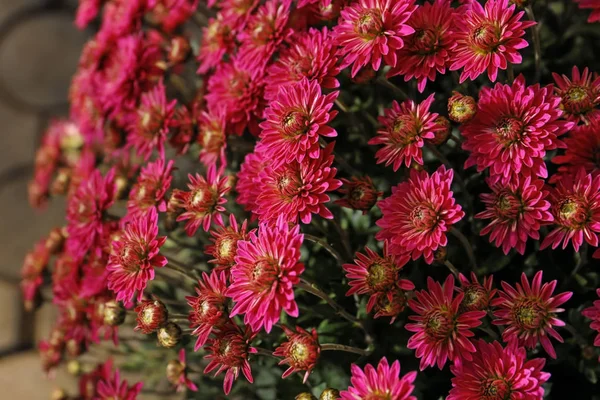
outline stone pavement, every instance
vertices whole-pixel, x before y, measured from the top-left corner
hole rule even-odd
[[[72,23],[72,9],[42,9],[41,6],[59,2],[38,0],[0,0],[0,222],[0,305],[0,355],[22,347],[29,338],[23,336],[18,328],[24,324],[35,324],[34,340],[45,337],[51,325],[51,308],[44,308],[34,316],[29,316],[22,311],[18,280],[23,257],[33,244],[53,227],[64,225],[64,201],[54,201],[43,213],[30,208],[27,201],[27,182],[31,177],[35,149],[42,130],[50,115],[65,115],[68,89],[71,77],[74,72],[81,49],[89,34],[77,30]],[[36,351],[21,352],[0,358],[0,386],[4,392],[0,397],[27,400],[47,399],[57,383],[44,380]],[[78,0],[68,0],[71,6]],[[58,379],[63,387],[64,379]]]

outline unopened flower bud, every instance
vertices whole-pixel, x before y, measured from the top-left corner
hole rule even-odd
[[[277,348],[273,354],[276,356],[284,358],[282,362],[288,364],[289,368],[283,373],[283,379],[296,371],[305,371],[304,378],[304,382],[308,378],[309,374],[316,365],[319,358],[321,349],[319,344],[317,332],[313,328],[311,333],[300,327],[296,327],[295,331],[283,326],[285,334],[289,339]]]
[[[471,120],[474,116],[477,110],[477,104],[474,98],[470,96],[465,96],[460,93],[455,91],[448,101],[448,110],[449,118],[453,121],[459,123],[463,123]]]
[[[57,174],[50,187],[50,194],[57,196],[66,194],[68,189],[71,176],[71,168],[61,168],[57,170]]]
[[[181,381],[181,377],[185,375],[185,366],[182,362],[177,359],[175,359],[168,362],[166,369],[167,380],[174,385],[178,385]]]
[[[72,357],[76,357],[84,353],[85,349],[85,345],[83,342],[73,339],[68,339],[66,343],[66,352]]]
[[[126,313],[125,309],[115,300],[108,301],[104,305],[104,324],[111,326],[117,326],[123,323],[125,319]]]
[[[52,391],[50,399],[53,400],[67,400],[68,398],[68,396],[64,389],[58,388],[57,388]]]
[[[68,373],[74,376],[78,376],[82,373],[82,368],[81,364],[78,360],[72,359],[74,360],[70,360],[67,364],[67,369]]]
[[[50,232],[46,241],[46,247],[51,254],[56,254],[61,251],[65,240],[65,228],[53,228]]]
[[[137,314],[137,325],[133,330],[140,330],[145,334],[149,334],[155,331],[166,323],[168,316],[168,311],[165,305],[158,300],[145,300],[136,305],[135,311]]]
[[[450,121],[446,117],[442,116],[438,116],[434,122],[439,129],[436,129],[434,132],[435,137],[432,139],[428,139],[428,142],[434,145],[438,146],[446,142],[451,133],[452,127]]]
[[[170,44],[168,52],[168,59],[170,63],[174,64],[178,64],[184,62],[190,54],[190,44],[188,39],[182,36],[177,36],[172,38]]]
[[[306,392],[298,394],[295,398],[295,400],[318,400],[317,398],[310,393]]]
[[[158,341],[160,345],[166,348],[171,348],[177,345],[180,340],[182,335],[182,331],[180,327],[176,324],[172,322],[167,322],[164,326],[158,329],[157,334]]]
[[[331,388],[326,388],[321,394],[319,398],[319,400],[338,400],[340,396],[340,394],[338,390]]]
[[[343,186],[339,191],[346,196],[341,199],[337,200],[336,203],[344,207],[362,211],[364,214],[372,208],[376,204],[378,197],[382,195],[382,192],[378,192],[370,177],[366,176],[361,178],[356,177],[352,177],[351,180],[343,179],[342,178]]]
[[[445,246],[441,246],[436,250],[434,252],[434,262],[437,264],[444,264],[446,260],[447,256],[447,249]]]
[[[129,180],[124,176],[120,174],[118,174],[115,178],[116,194],[116,198],[121,200],[126,199],[127,199],[129,192]]]

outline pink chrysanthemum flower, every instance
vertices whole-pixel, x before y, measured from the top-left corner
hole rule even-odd
[[[240,165],[240,170],[237,175],[236,191],[238,192],[237,203],[244,206],[244,210],[256,213],[258,209],[257,199],[261,191],[261,180],[260,176],[262,171],[272,162],[264,156],[264,153],[255,149],[255,151],[246,155],[244,162]]]
[[[552,295],[557,283],[556,280],[542,284],[542,271],[538,271],[530,284],[524,272],[521,277],[521,283],[515,284],[516,288],[503,281],[501,285],[503,290],[498,292],[498,297],[492,301],[495,319],[492,324],[505,326],[502,337],[505,342],[532,349],[540,342],[550,357],[556,358],[556,353],[550,340],[550,336],[562,343],[563,339],[552,326],[562,327],[566,324],[557,318],[556,314],[564,311],[560,306],[572,296],[572,292],[564,292],[555,296]]]
[[[585,317],[591,320],[590,328],[598,332],[598,334],[594,340],[594,346],[600,347],[600,300],[595,300],[592,306],[589,307],[582,310],[581,314]],[[600,297],[600,288],[596,290],[596,294]]]
[[[101,7],[102,0],[79,0],[75,21],[76,26],[81,30],[85,29],[90,22],[95,19],[99,12]]]
[[[25,256],[21,272],[22,279],[20,284],[26,309],[32,312],[36,300],[39,294],[39,289],[42,285],[43,281],[43,273],[47,268],[50,255],[49,251],[46,245],[47,241],[45,237],[37,243],[32,251],[28,252]]]
[[[261,62],[268,62],[282,41],[288,38],[292,32],[287,26],[289,16],[290,12],[291,0],[268,0],[253,14],[248,18],[246,26],[236,37],[240,43],[239,53],[241,58]]]
[[[223,328],[229,320],[227,313],[227,300],[225,293],[227,286],[226,272],[213,270],[208,276],[204,271],[202,274],[202,280],[198,280],[198,287],[195,289],[197,296],[186,296],[187,304],[191,307],[188,318],[190,322],[190,327],[194,329],[192,335],[197,337],[194,347],[194,351],[198,351],[203,346],[204,346],[213,330]]]
[[[108,288],[116,293],[116,300],[127,302],[134,299],[137,290],[137,301],[141,301],[147,282],[154,279],[155,273],[154,268],[160,268],[167,264],[167,259],[159,253],[161,246],[166,242],[166,237],[158,237],[158,215],[155,209],[151,209],[146,216],[139,218],[132,218],[123,230],[120,236],[112,245],[112,251],[107,265],[108,275]]]
[[[491,301],[497,293],[497,290],[493,288],[493,275],[489,277],[484,277],[483,283],[480,283],[474,272],[471,272],[471,281],[460,272],[458,276],[461,286],[456,290],[464,295],[463,299],[460,305],[460,311],[487,311],[490,305]]]
[[[198,8],[198,4],[200,0],[146,0],[151,8],[151,18],[154,23],[159,24],[163,31],[170,34],[179,26],[186,22]]]
[[[555,227],[544,239],[541,245],[541,249],[551,246],[553,249],[562,244],[563,250],[571,241],[576,252],[585,241],[596,248],[599,244],[600,224],[600,174],[594,176],[585,172],[584,168],[580,168],[576,175],[564,175],[550,191],[551,212],[554,218]]]
[[[207,27],[203,28],[203,33],[200,45],[199,53],[198,57],[199,67],[197,71],[200,74],[205,74],[220,64],[225,54],[232,54],[235,46],[235,32],[230,21],[226,20],[222,12],[216,14],[216,18],[211,18],[208,23]]]
[[[187,184],[189,191],[180,191],[175,194],[176,200],[180,204],[184,211],[177,219],[177,221],[187,221],[185,226],[186,232],[189,236],[193,236],[201,225],[207,233],[214,218],[216,225],[223,226],[222,214],[225,210],[223,204],[227,202],[225,195],[230,189],[227,177],[221,175],[222,171],[218,170],[214,167],[209,167],[206,178],[197,173],[195,175],[188,174],[189,183]]]
[[[524,348],[513,346],[503,348],[499,342],[487,343],[480,338],[475,344],[476,351],[473,355],[473,360],[458,364],[454,364],[450,367],[453,374],[452,387],[447,400],[477,400],[514,399],[529,400],[542,399],[544,395],[544,389],[542,385],[550,379],[550,374],[542,371],[546,361],[542,358],[527,360],[527,355]]]
[[[159,156],[164,157],[164,145],[172,120],[177,100],[168,101],[166,95],[166,89],[161,81],[156,86],[149,91],[141,95],[141,103],[137,109],[137,113],[130,126],[127,138],[128,145],[134,148],[137,154],[142,157],[147,161],[150,157],[154,150],[158,150]]]
[[[75,248],[82,252],[87,251],[102,233],[104,228],[103,221],[105,211],[114,203],[116,196],[116,186],[114,182],[115,171],[112,169],[103,177],[99,170],[95,169],[89,178],[81,183],[69,200],[67,208],[67,230],[69,238],[69,242],[75,246]]]
[[[198,133],[197,142],[201,145],[201,150],[199,156],[200,161],[207,167],[214,166],[220,161],[222,165],[226,164],[225,154],[226,142],[226,128],[225,115],[222,111],[217,115],[203,111],[198,115]]]
[[[131,35],[120,38],[108,57],[104,71],[104,78],[98,84],[102,90],[101,95],[103,111],[109,112],[111,116],[120,116],[124,114],[134,114],[141,94],[150,90],[159,76],[163,75],[164,71],[158,68],[158,63],[161,59],[160,49],[157,45],[140,35]]]
[[[330,199],[326,193],[335,190],[341,186],[342,182],[335,178],[338,169],[331,167],[334,159],[333,153],[334,141],[320,151],[318,158],[305,159],[302,164],[296,161],[274,168],[267,166],[260,176],[261,184],[256,202],[258,207],[256,211],[261,221],[269,221],[273,222],[282,216],[286,222],[295,223],[299,219],[306,224],[310,223],[312,219],[312,214],[317,214],[326,219],[330,219],[334,217],[325,205]]]
[[[404,163],[408,168],[413,161],[423,165],[422,150],[425,139],[435,139],[435,132],[442,129],[435,121],[439,114],[428,111],[435,98],[433,93],[427,99],[417,105],[414,101],[408,100],[400,104],[393,100],[392,108],[384,110],[384,115],[378,118],[383,127],[377,131],[377,136],[368,141],[369,145],[384,145],[376,154],[378,164],[385,163],[385,167],[391,165],[395,172]]]
[[[120,370],[115,369],[114,374],[98,381],[96,388],[97,392],[94,398],[96,400],[109,400],[113,399],[132,400],[136,400],[142,389],[144,383],[139,382],[130,387],[128,386],[128,382],[120,379]]]
[[[236,263],[231,269],[231,284],[226,292],[227,296],[232,298],[235,303],[230,315],[232,317],[239,314],[244,314],[244,323],[249,325],[255,333],[264,327],[267,333],[271,331],[272,326],[279,321],[280,315],[282,310],[292,317],[298,317],[298,307],[294,298],[294,286],[300,281],[300,276],[304,270],[304,265],[299,262],[300,256],[300,248],[304,237],[300,232],[298,224],[291,229],[284,218],[279,218],[273,227],[266,224],[260,225],[257,233],[251,232],[249,241],[239,241],[235,259]]]
[[[352,64],[351,77],[355,76],[361,68],[370,64],[375,71],[379,70],[382,60],[388,65],[394,67],[397,63],[397,51],[404,46],[403,38],[414,33],[414,29],[408,25],[407,21],[416,8],[410,0],[359,0],[342,9],[340,19],[333,31],[336,43],[340,46],[339,54],[344,56],[340,68],[344,68]]]
[[[513,248],[523,255],[528,238],[539,240],[539,230],[542,225],[546,225],[554,220],[550,210],[550,202],[546,200],[548,192],[544,187],[544,181],[540,179],[531,179],[531,177],[520,177],[515,181],[505,184],[488,182],[493,193],[487,193],[480,196],[487,209],[475,215],[475,218],[492,220],[481,230],[480,235],[490,234],[490,240],[506,254]]]
[[[377,298],[377,302],[373,304],[373,309],[375,310],[374,317],[375,319],[383,317],[390,317],[390,324],[393,324],[400,313],[404,311],[408,303],[408,297],[406,292],[397,286],[382,294]],[[367,304],[367,313],[371,313],[372,309],[368,308],[369,304]]]
[[[331,39],[331,32],[325,27],[320,30],[312,28],[305,32],[299,32],[290,38],[290,43],[289,47],[281,51],[277,60],[267,68],[265,95],[266,100],[273,100],[281,88],[300,81],[305,77],[312,81],[315,81],[324,88],[332,89],[340,86],[339,82],[336,78],[340,71],[337,65],[336,47]]]
[[[547,170],[543,159],[547,151],[565,146],[558,138],[569,130],[574,124],[559,119],[562,113],[558,106],[561,98],[554,95],[550,86],[541,88],[538,84],[527,87],[524,78],[521,74],[511,86],[498,83],[491,89],[485,87],[481,90],[477,113],[472,120],[460,127],[465,140],[462,148],[470,152],[464,167],[476,165],[479,172],[488,167],[492,179],[507,183],[520,175],[547,178]]]
[[[600,106],[600,76],[596,73],[591,73],[586,66],[581,74],[577,66],[573,66],[572,71],[571,78],[553,72],[553,77],[556,84],[555,91],[561,98],[560,106],[564,113],[565,117],[574,122],[586,122],[593,114],[598,115],[600,112],[597,107]]]
[[[591,13],[587,21],[591,23],[600,21],[600,0],[575,0],[578,4],[580,9],[592,9]]]
[[[172,360],[167,364],[166,372],[167,380],[172,384],[176,386],[176,391],[179,392],[184,391],[186,387],[190,390],[195,392],[198,391],[198,387],[189,379],[188,375],[188,369],[187,367],[185,349],[183,348],[179,350],[179,355],[178,359]]]
[[[413,12],[407,24],[414,29],[414,33],[405,38],[405,45],[397,53],[398,61],[396,66],[389,71],[388,76],[403,75],[406,82],[413,78],[417,80],[419,92],[423,92],[427,81],[435,81],[437,72],[444,74],[449,63],[456,43],[453,39],[453,27],[455,16],[454,11],[447,0],[434,0],[433,3],[427,2]]]
[[[414,334],[408,341],[407,348],[416,350],[416,357],[421,359],[420,364],[420,370],[436,365],[441,370],[448,360],[456,362],[461,362],[472,359],[472,353],[476,351],[470,339],[475,334],[470,330],[477,327],[482,323],[481,319],[486,315],[486,311],[470,311],[460,312],[460,306],[464,297],[464,293],[455,293],[454,277],[450,274],[442,285],[428,276],[427,283],[428,290],[415,291],[416,297],[408,301],[409,307],[419,315],[410,315],[408,319],[415,322],[406,324],[406,329]]]
[[[400,376],[401,365],[397,360],[390,366],[384,356],[380,361],[376,369],[371,364],[367,364],[363,372],[356,364],[352,364],[351,371],[352,375],[351,380],[351,386],[340,393],[341,400],[391,399],[396,400],[418,400],[412,393],[414,390],[414,382],[417,375],[416,371],[412,371],[401,377]]]
[[[228,22],[236,29],[243,29],[254,10],[259,5],[259,0],[221,0],[220,3],[221,11]]]
[[[386,296],[389,291],[393,290],[396,286],[405,291],[413,290],[415,286],[411,281],[404,279],[399,279],[399,273],[404,265],[408,262],[409,256],[397,257],[389,254],[387,241],[384,242],[383,256],[365,246],[366,255],[357,251],[354,264],[344,264],[343,268],[346,272],[346,276],[350,287],[345,296],[350,296],[355,294],[369,294],[370,296],[367,306],[367,312],[370,312],[374,305],[379,302],[381,297]]]
[[[234,214],[230,214],[228,227],[219,227],[215,230],[210,231],[212,238],[210,239],[212,243],[206,246],[206,253],[211,255],[213,259],[209,260],[209,263],[215,263],[215,270],[223,270],[228,271],[235,263],[235,257],[237,253],[238,242],[248,240],[249,237],[247,229],[248,221],[246,220],[239,226]]]
[[[250,364],[248,360],[249,355],[257,353],[256,349],[250,346],[251,336],[246,332],[241,332],[237,326],[228,326],[217,333],[214,339],[210,339],[207,348],[208,355],[204,357],[210,361],[202,373],[207,374],[216,369],[215,376],[225,371],[225,377],[223,386],[226,396],[230,392],[233,384],[241,371],[249,383],[253,383],[253,379]]]
[[[287,341],[282,343],[273,353],[274,356],[283,357],[278,365],[288,364],[289,368],[283,373],[282,378],[285,379],[295,372],[305,371],[303,379],[303,383],[306,381],[312,370],[316,365],[319,358],[321,350],[316,329],[312,329],[310,333],[297,325],[295,332],[284,325],[283,329],[287,337]]]
[[[392,195],[378,203],[382,213],[382,218],[378,220],[377,224],[382,230],[375,235],[378,240],[390,240],[390,253],[396,255],[410,254],[414,261],[422,256],[429,265],[433,262],[435,250],[447,245],[447,239],[446,232],[450,230],[451,226],[463,218],[464,214],[460,205],[456,204],[451,189],[453,170],[446,170],[445,166],[441,166],[430,176],[424,171],[411,170],[410,179],[392,188]]]
[[[136,183],[132,187],[127,204],[128,214],[133,217],[140,217],[147,213],[151,208],[161,212],[166,212],[166,204],[165,195],[171,184],[174,161],[170,159],[165,165],[165,161],[162,157],[154,161],[149,163],[142,167],[141,171]]]
[[[490,80],[494,82],[497,77],[498,69],[507,70],[508,63],[515,64],[520,64],[522,60],[519,50],[528,46],[528,42],[522,38],[525,34],[525,29],[535,25],[534,21],[521,21],[525,11],[515,12],[515,4],[509,5],[509,0],[488,0],[484,7],[477,1],[469,2],[465,7],[465,12],[461,12],[461,16],[455,19],[456,31],[453,39],[457,42],[450,70],[454,71],[463,68],[460,78],[460,83],[464,82],[467,78],[473,80],[486,71]]]
[[[271,160],[273,169],[282,164],[297,161],[301,164],[306,156],[312,159],[318,158],[321,152],[319,141],[320,137],[337,137],[337,132],[327,124],[337,115],[337,111],[330,111],[339,92],[335,91],[325,95],[321,93],[321,88],[317,82],[303,78],[301,81],[281,88],[276,98],[265,111],[265,121],[260,124],[262,131],[260,135],[261,141],[261,149],[265,152],[265,156]]]
[[[224,112],[227,125],[231,132],[240,135],[249,124],[255,124],[248,127],[253,133],[259,129],[255,119],[262,117],[263,110],[264,74],[264,65],[250,60],[243,61],[237,56],[228,63],[221,63],[214,73],[208,80],[208,92],[205,97],[209,111],[217,116],[220,112]]]
[[[600,174],[600,119],[593,119],[589,124],[578,126],[569,133],[569,136],[564,139],[566,149],[563,155],[558,155],[553,158],[552,162],[559,165],[558,172],[550,177],[550,183],[555,183],[562,179],[564,175],[575,176],[582,166],[588,174],[589,173],[595,176]]]

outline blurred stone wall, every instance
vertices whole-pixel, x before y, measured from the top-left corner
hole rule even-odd
[[[39,339],[46,336],[52,323],[52,306],[47,306],[33,314],[24,313],[19,288],[19,275],[23,257],[33,244],[53,227],[64,225],[64,202],[55,200],[43,211],[32,210],[27,203],[27,183],[32,174],[35,148],[48,120],[55,116],[64,116],[67,112],[67,94],[71,77],[75,71],[80,51],[90,33],[77,31],[72,22],[77,1],[0,0],[0,253],[0,385],[3,391],[1,397],[28,400],[49,398],[51,389],[62,381],[54,382],[44,380],[34,348]]]

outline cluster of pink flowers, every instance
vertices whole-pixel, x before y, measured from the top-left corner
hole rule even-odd
[[[505,254],[561,248],[600,259],[600,76],[586,68],[573,67],[570,77],[553,73],[554,85],[528,82],[523,74],[513,78],[513,66],[521,64],[529,30],[539,41],[539,25],[513,0],[469,1],[430,0],[421,4],[411,0],[80,0],[75,23],[81,30],[99,18],[99,32],[85,45],[69,93],[71,105],[68,119],[53,121],[42,138],[28,192],[31,205],[41,208],[52,196],[66,196],[66,224],[38,242],[24,260],[22,288],[28,310],[39,304],[44,283],[49,282],[59,317],[50,337],[39,344],[43,366],[50,373],[65,357],[76,357],[101,340],[117,340],[127,309],[134,309],[139,334],[155,334],[163,348],[181,347],[178,358],[167,365],[167,380],[178,390],[198,390],[188,373],[186,354],[205,353],[204,373],[224,374],[223,391],[228,395],[240,373],[252,384],[252,363],[266,352],[287,366],[283,378],[299,372],[306,381],[330,349],[370,356],[378,344],[364,313],[401,323],[411,336],[402,346],[415,351],[421,369],[448,366],[453,376],[449,399],[542,399],[549,376],[543,358],[528,358],[527,351],[541,347],[549,358],[557,358],[554,343],[564,341],[556,328],[566,325],[558,316],[573,292],[554,293],[558,281],[543,282],[542,271],[494,287],[492,275],[482,277],[471,244],[480,235]],[[400,375],[400,361],[388,362],[389,355],[374,365],[350,367],[351,385],[337,394],[343,400],[385,399],[416,400],[417,372]],[[299,326],[312,317],[302,292],[312,294],[363,335],[364,349],[324,341],[319,328]],[[81,399],[136,399],[143,384],[128,385],[109,361],[80,376]],[[600,301],[582,312],[600,334]],[[319,248],[340,264],[337,272],[321,270]],[[322,291],[321,285],[354,298],[356,313],[345,310],[345,298]],[[598,0],[580,0],[579,7],[593,9],[589,21],[600,20]],[[393,91],[395,98],[365,95],[370,85]],[[185,27],[192,19],[203,27],[196,44]],[[453,272],[442,282],[435,280],[437,265],[444,265]],[[392,82],[411,82],[414,100]],[[458,262],[463,253],[473,266],[469,276],[463,275],[467,262]],[[471,92],[477,79],[496,83]],[[174,307],[155,293],[174,294]],[[452,152],[461,153],[459,167],[447,158]],[[470,190],[484,187],[475,206]],[[270,351],[256,345],[274,341],[280,344]],[[192,335],[194,344],[185,350],[183,334]],[[323,273],[336,282],[313,283]],[[211,17],[204,21],[198,11],[209,8]],[[382,174],[367,176],[367,164]]]

